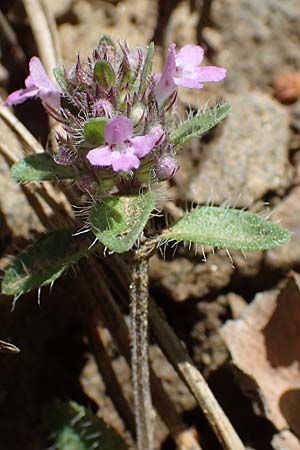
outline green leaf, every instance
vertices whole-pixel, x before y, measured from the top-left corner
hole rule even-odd
[[[179,242],[186,241],[201,245],[207,245],[219,248],[224,248],[241,250],[246,251],[254,251],[271,249],[285,243],[289,240],[289,233],[284,229],[273,223],[266,220],[260,216],[252,213],[239,210],[219,207],[199,207],[194,209],[176,222],[173,226],[162,234],[162,242],[175,241]]]
[[[101,118],[95,118],[89,119],[85,122],[84,127],[84,133],[86,142],[91,145],[97,145],[95,146],[101,145],[105,143],[104,132],[104,130],[108,121],[108,119],[104,117],[99,117]]]
[[[114,42],[110,36],[106,34],[105,34],[100,37],[98,45],[98,49],[100,52],[104,50],[108,47],[115,49],[115,45]]]
[[[224,119],[231,110],[231,106],[227,104],[223,104],[205,112],[196,114],[194,117],[188,119],[180,125],[181,126],[170,134],[170,140],[173,145],[182,145],[190,140],[195,137],[199,137],[208,131],[215,126]]]
[[[88,255],[91,242],[88,238],[80,236],[72,236],[72,229],[61,229],[48,233],[31,244],[16,257],[10,265],[6,269],[2,283],[2,293],[6,295],[11,295],[18,296],[43,286],[50,284],[56,280],[70,267],[78,262],[78,260],[84,256]]]
[[[14,179],[21,182],[42,181],[48,180],[63,179],[68,179],[76,177],[76,172],[72,167],[68,167],[57,164],[49,154],[45,153],[39,153],[37,154],[33,154],[18,162],[14,164],[11,168],[11,173]]]
[[[101,419],[96,416],[90,411],[74,402],[59,403],[46,412],[45,424],[50,430],[54,440],[54,449],[59,450],[126,450],[127,447],[121,437]]]
[[[104,60],[100,60],[95,64],[94,69],[94,74],[95,80],[99,82],[100,85],[106,87],[110,87],[114,85],[116,80],[116,76],[114,71],[110,63]]]
[[[148,47],[147,53],[145,59],[144,65],[142,70],[141,79],[140,90],[140,94],[144,93],[148,85],[152,71],[153,60],[155,47],[153,42],[151,42]]]
[[[154,195],[150,190],[145,193],[134,196],[110,197],[106,198],[100,203],[96,203],[91,209],[89,221],[93,232],[101,243],[110,250],[118,253],[122,253],[131,249],[141,234],[149,218],[151,213],[155,206],[155,199]]]

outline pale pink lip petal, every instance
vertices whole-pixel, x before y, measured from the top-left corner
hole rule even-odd
[[[47,90],[40,89],[38,94],[44,106],[50,105],[49,106],[55,109],[59,109],[60,107],[60,93],[57,91],[45,91]]]
[[[198,81],[199,82],[215,82],[223,80],[226,76],[227,71],[223,68],[214,66],[208,66],[204,67],[198,67],[193,69],[193,79]]]
[[[142,158],[148,154],[150,153],[154,146],[156,141],[158,140],[156,135],[154,134],[147,134],[143,136],[137,136],[131,139],[131,143],[134,151],[134,154],[140,158]]]
[[[107,145],[102,147],[98,147],[89,151],[86,157],[92,165],[101,167],[112,166],[112,169],[116,172],[122,171],[125,172],[136,169],[140,166],[140,158],[142,158],[149,153],[150,153],[158,139],[164,133],[160,126],[156,127],[155,132],[140,136],[132,137],[133,131],[133,127],[132,123],[127,117],[119,116],[109,120],[104,130],[105,140]]]
[[[25,101],[29,98],[33,97],[37,95],[37,89],[31,88],[33,89],[29,89],[25,88],[27,89],[21,89],[14,92],[9,95],[6,99],[4,103],[6,106],[10,106],[23,103]]]
[[[30,89],[33,88],[37,88],[35,84],[32,79],[31,75],[29,74],[27,78],[25,80],[25,84],[26,88]]]
[[[192,44],[184,46],[181,50],[180,50],[176,56],[176,66],[179,67],[195,67],[199,65],[202,61],[203,60],[204,50],[199,46]]]
[[[174,78],[175,84],[178,86],[189,88],[191,88],[200,89],[204,87],[204,85],[190,78]]]
[[[112,145],[116,145],[124,143],[124,141],[130,139],[133,134],[133,126],[131,121],[127,117],[121,116],[119,117],[115,117],[109,121],[105,128],[104,134],[105,136],[105,140],[108,144]]]
[[[140,163],[139,158],[130,152],[126,152],[114,151],[112,153],[112,166],[114,171],[123,171],[125,172],[133,169],[137,169],[139,167]]]
[[[94,149],[90,150],[86,156],[90,163],[95,166],[99,166],[106,167],[111,165],[112,163],[112,151],[109,146],[104,146],[102,147],[98,147]]]
[[[156,98],[159,105],[162,105],[165,101],[172,93],[175,90],[176,86],[174,82],[174,78],[176,73],[175,54],[176,56],[175,49],[175,44],[171,44],[169,47],[169,53],[166,64],[162,73],[161,77],[157,83],[154,88],[154,93]]]

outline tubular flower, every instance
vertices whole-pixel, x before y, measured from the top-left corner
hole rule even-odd
[[[113,171],[117,172],[122,171],[128,171],[132,169],[137,169],[140,165],[140,159],[149,154],[154,147],[156,142],[158,139],[156,135],[151,133],[140,136],[133,137],[133,125],[130,119],[123,116],[118,116],[108,121],[104,132],[105,142],[109,145],[97,147],[89,151],[86,157],[93,166],[107,167],[112,166]]]
[[[173,93],[177,86],[200,89],[204,87],[204,82],[214,82],[223,80],[226,75],[226,69],[214,66],[199,67],[203,59],[204,53],[203,49],[199,46],[192,44],[184,46],[176,56],[176,44],[171,44],[169,47],[169,53],[165,67],[154,89],[157,100],[159,105],[163,104],[166,100]]]
[[[48,106],[51,108],[55,109],[60,107],[60,93],[52,82],[48,77],[42,64],[39,58],[34,56],[31,59],[29,63],[29,75],[25,81],[25,88],[16,91],[10,94],[5,101],[5,105],[8,106],[14,105],[22,103],[28,99],[36,96],[40,98],[45,108]]]

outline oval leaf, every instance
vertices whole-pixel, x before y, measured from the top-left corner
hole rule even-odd
[[[96,118],[88,119],[86,123],[85,121],[84,128],[84,133],[86,142],[91,145],[96,145],[96,146],[104,144],[105,142],[104,132],[108,119],[104,117],[99,117],[101,118]]]
[[[231,106],[227,104],[216,106],[216,107],[205,112],[200,112],[193,117],[189,118],[184,122],[183,122],[179,128],[172,132],[170,136],[170,140],[173,145],[182,145],[190,140],[195,137],[200,137],[223,120],[231,110]]]
[[[162,242],[171,241],[187,241],[202,245],[207,245],[219,248],[224,248],[251,251],[265,250],[276,247],[288,241],[289,237],[289,233],[277,225],[272,223],[257,215],[252,213],[239,210],[219,207],[200,207],[194,209],[176,222],[173,226],[162,234]]]
[[[6,269],[2,283],[2,293],[6,295],[11,295],[18,296],[43,286],[50,284],[60,277],[69,267],[78,262],[80,258],[88,254],[91,241],[85,237],[73,237],[71,229],[62,229],[48,233],[44,236],[28,246],[25,250],[20,253]]]
[[[122,253],[131,249],[142,232],[146,224],[155,205],[155,201],[154,194],[150,191],[136,196],[113,197],[109,197],[105,199],[100,203],[95,204],[92,208],[90,215],[89,221],[93,232],[100,242],[106,246],[110,250],[118,253]]]
[[[110,63],[104,60],[100,60],[95,64],[94,69],[94,74],[95,80],[99,82],[100,86],[107,87],[105,88],[110,87],[115,85],[116,77],[115,73]]]
[[[54,439],[54,445],[53,449],[62,450],[126,450],[127,447],[121,437],[101,419],[96,416],[90,411],[74,402],[67,403],[58,403],[47,412],[45,419],[46,425]]]
[[[20,161],[14,164],[11,168],[11,173],[14,179],[21,182],[42,181],[48,180],[63,179],[67,179],[74,178],[76,174],[75,170],[71,167],[67,167],[57,164],[49,154],[45,153],[40,153],[31,155]]]

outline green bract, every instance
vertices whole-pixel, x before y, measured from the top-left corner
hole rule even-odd
[[[106,61],[104,60],[100,60],[95,64],[94,69],[94,76],[101,86],[112,86],[114,85],[116,80],[116,76],[111,65]]]
[[[149,82],[150,77],[152,72],[153,59],[154,55],[154,50],[155,50],[153,41],[151,42],[148,47],[144,65],[143,68],[141,76],[140,92],[142,95],[145,91]]]
[[[20,161],[14,164],[11,168],[11,173],[14,179],[21,182],[44,181],[48,180],[63,179],[72,179],[76,178],[76,171],[72,167],[68,167],[57,164],[49,154],[45,153],[40,153],[31,155]]]
[[[154,194],[150,191],[139,195],[119,197],[107,197],[101,202],[97,203],[92,207],[89,218],[89,222],[92,230],[95,235],[102,244],[110,250],[118,253],[122,253],[131,249],[140,236],[149,218],[151,213],[155,206],[155,199]]]
[[[288,241],[289,237],[289,233],[285,230],[277,225],[270,222],[259,216],[252,213],[239,210],[219,207],[199,207],[192,210],[179,220],[170,228],[162,233],[162,241],[186,241],[201,245],[206,245],[218,248],[225,248],[246,251],[254,251],[271,249],[280,245]]]

